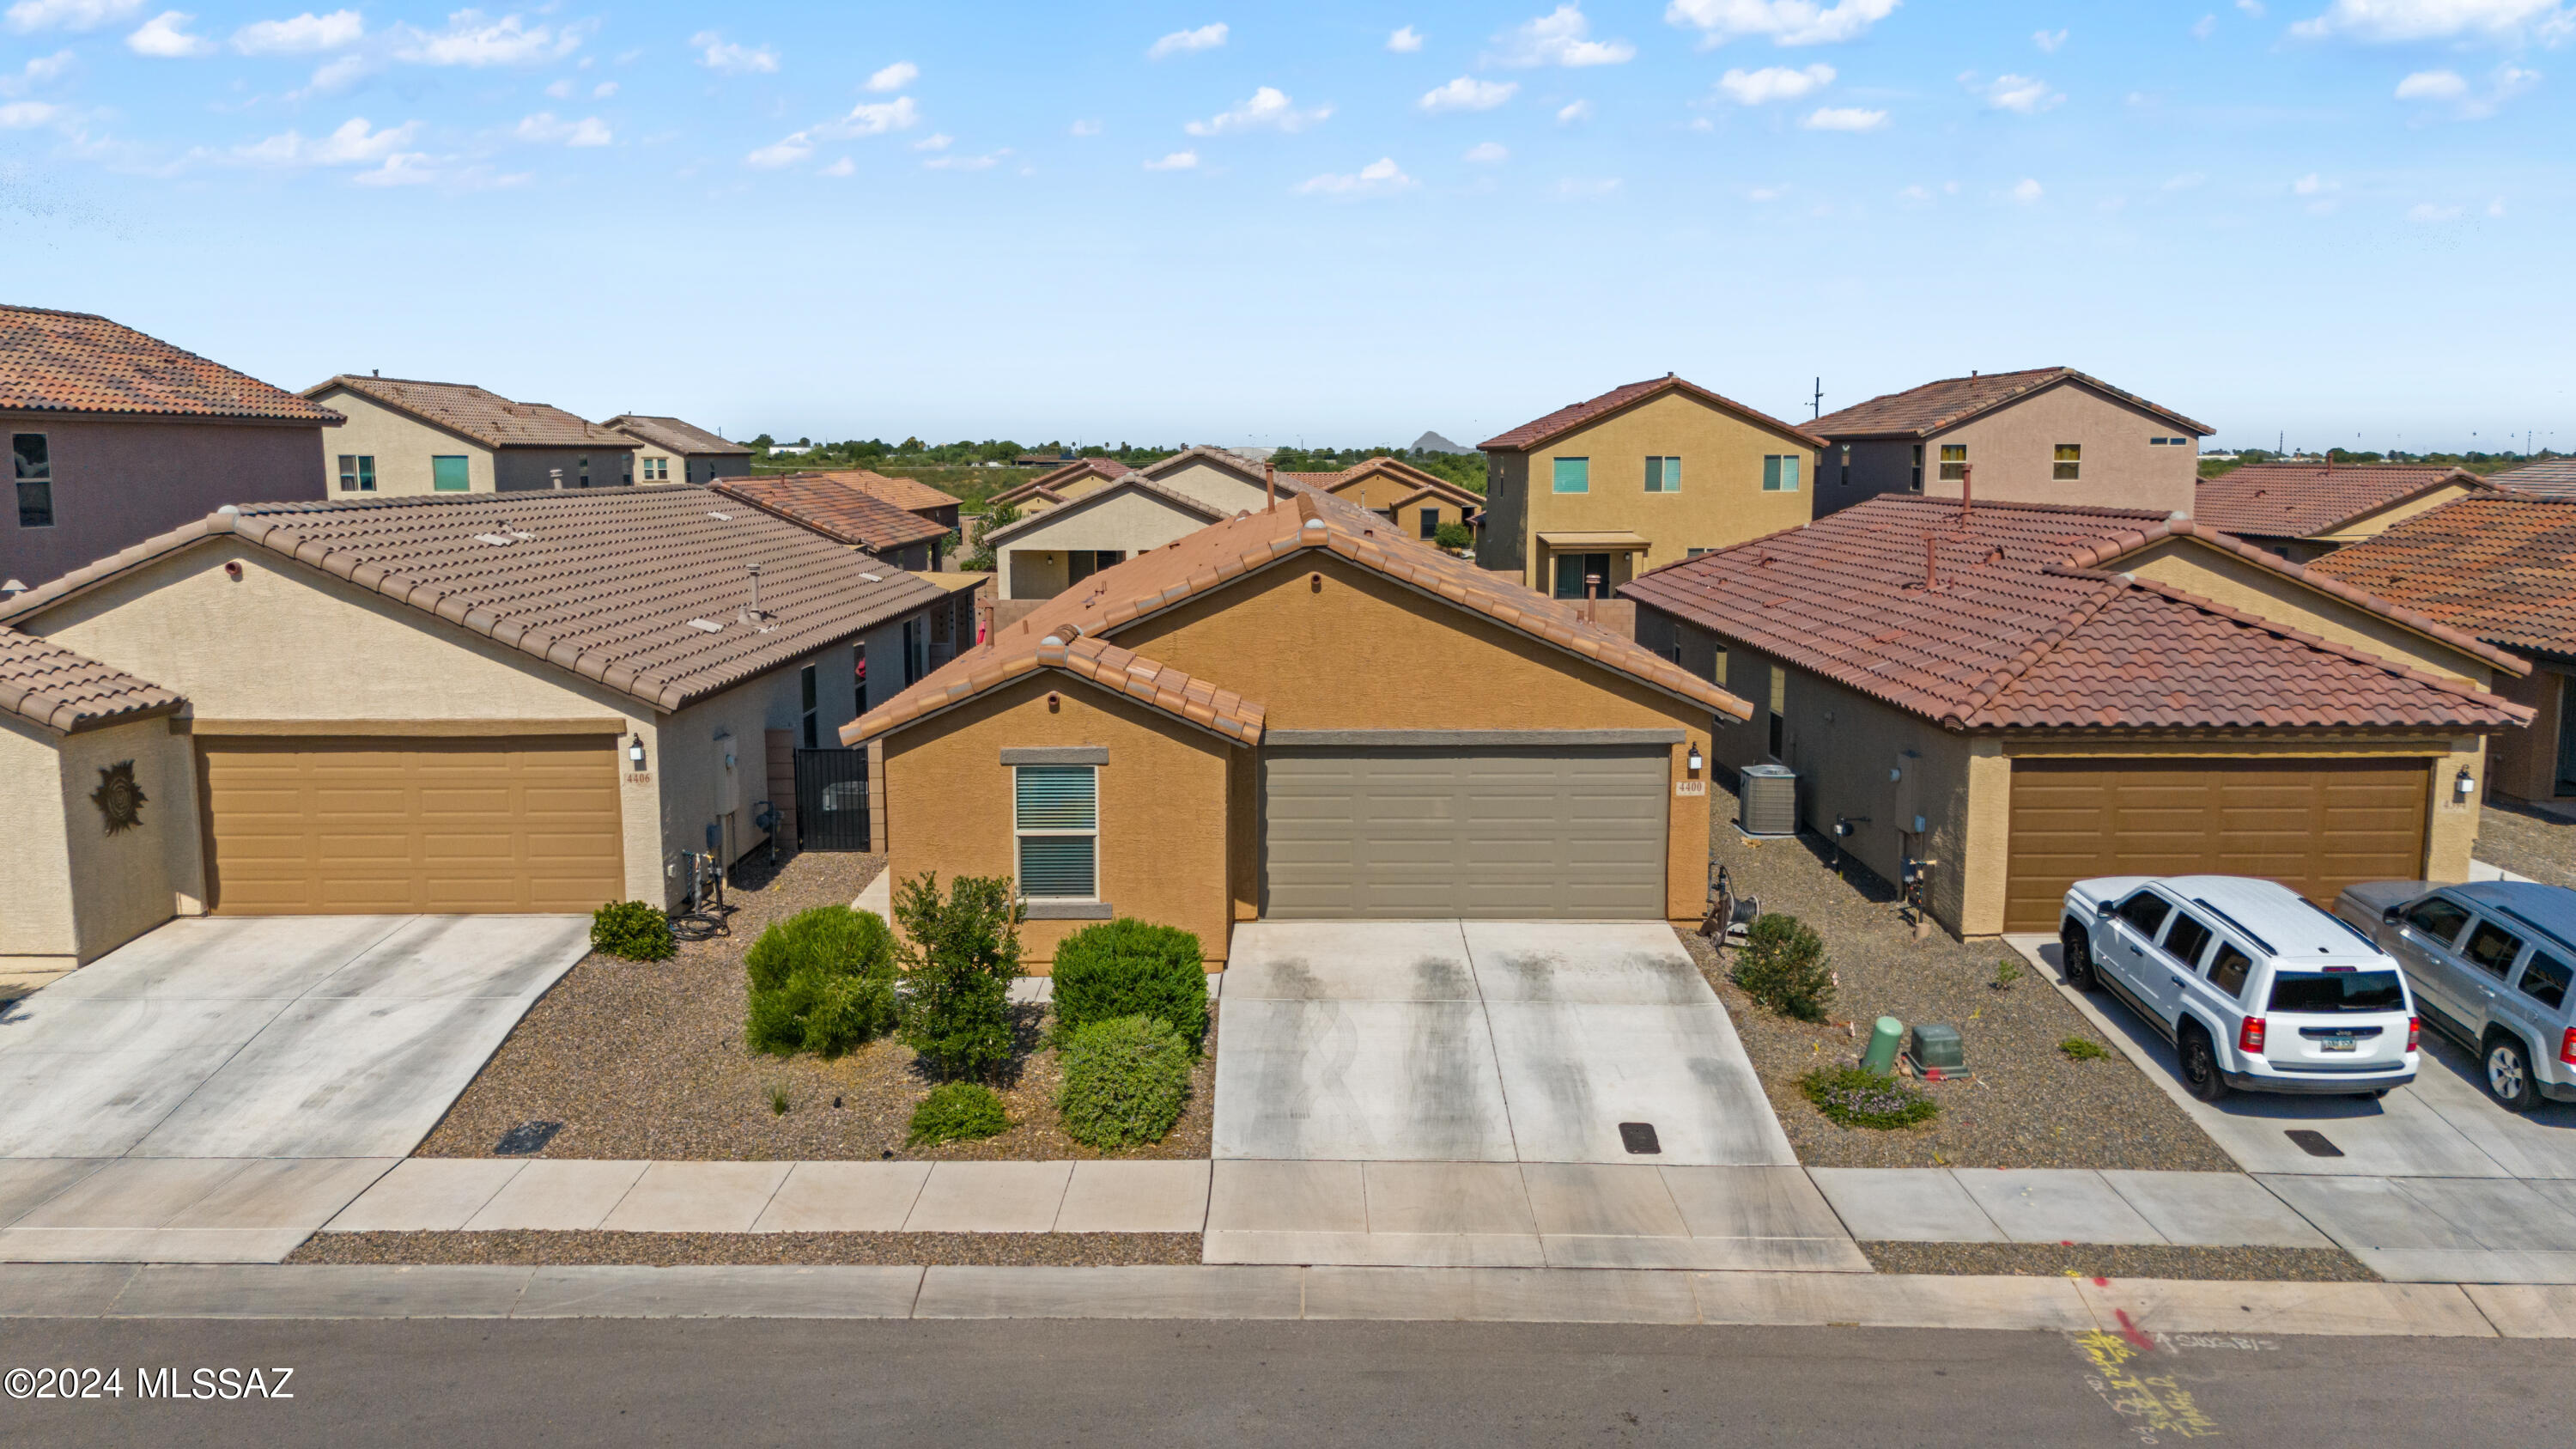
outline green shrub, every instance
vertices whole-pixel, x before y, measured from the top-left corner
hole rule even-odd
[[[2080,1062],[2109,1059],[2111,1052],[2100,1044],[2085,1038],[2069,1038],[2059,1042],[2059,1050],[2072,1061]]]
[[[921,1054],[944,1080],[987,1076],[1009,1062],[1015,1048],[1008,1003],[1008,983],[1022,974],[1016,929],[1021,917],[1011,878],[956,877],[943,901],[935,873],[901,883],[893,906],[906,938],[898,951],[908,990],[903,1003],[901,1029],[904,1042]]]
[[[806,911],[767,928],[744,957],[751,994],[745,1041],[755,1050],[780,1056],[806,1051],[834,1058],[895,1027],[898,1017],[892,932],[876,914],[834,905]]]
[[[1473,546],[1473,532],[1467,525],[1457,522],[1441,523],[1436,529],[1434,541],[1440,548],[1454,551],[1467,549]]]
[[[1058,946],[1053,966],[1052,986],[1055,1029],[1061,1043],[1091,1024],[1129,1016],[1154,1017],[1166,1023],[1195,1054],[1204,1038],[1208,1025],[1207,982],[1201,941],[1191,932],[1139,920],[1119,919],[1087,927],[1070,935]]]
[[[1903,1079],[1890,1075],[1884,1076],[1857,1066],[1816,1068],[1798,1080],[1801,1092],[1829,1119],[1843,1126],[1888,1129],[1907,1127],[1935,1118],[1940,1108],[1928,1095]]]
[[[1067,1135],[1102,1150],[1158,1141],[1175,1125],[1189,1096],[1192,1055],[1185,1040],[1160,1018],[1125,1016],[1092,1022],[1073,1032],[1062,1058],[1063,1078],[1056,1100]]]
[[[1834,998],[1835,985],[1820,935],[1793,917],[1772,912],[1751,923],[1732,978],[1759,1003],[1778,1014],[1808,1021],[1822,1021]]]
[[[910,1120],[909,1146],[936,1144],[952,1140],[991,1138],[1010,1127],[1001,1099],[986,1086],[968,1082],[949,1082],[936,1087],[916,1108]]]
[[[646,961],[667,959],[675,953],[675,944],[665,911],[642,901],[608,902],[594,912],[590,943],[594,950],[627,960]]]

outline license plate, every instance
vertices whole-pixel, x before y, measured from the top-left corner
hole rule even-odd
[[[2353,1052],[2357,1050],[2357,1041],[2350,1039],[2328,1039],[2319,1043],[2321,1050],[2325,1052]]]

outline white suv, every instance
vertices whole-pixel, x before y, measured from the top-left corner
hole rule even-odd
[[[2061,938],[2066,979],[2080,989],[2105,986],[2176,1044],[2185,1086],[2202,1101],[2215,1101],[2233,1090],[2376,1096],[2415,1080],[2419,1024],[2400,966],[2362,932],[2276,882],[2221,876],[2103,878],[2078,882],[2066,893]]]

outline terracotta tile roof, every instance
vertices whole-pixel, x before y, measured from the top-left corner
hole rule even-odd
[[[885,554],[945,536],[947,528],[844,482],[812,473],[725,478],[708,485],[715,493],[741,501],[850,546]]]
[[[1303,490],[1320,489],[1328,491],[1345,478],[1346,473],[1342,471],[1316,472],[1300,472],[1280,471],[1275,476],[1282,486]]]
[[[1041,669],[1060,670],[1212,731],[1246,747],[1258,744],[1263,730],[1264,706],[1097,638],[1081,637],[1066,643],[1048,635],[1025,649],[1003,652],[979,648],[976,666],[960,673],[953,664],[895,697],[843,732],[849,743],[881,735]],[[862,724],[868,728],[854,740],[849,733]]]
[[[674,417],[650,415],[624,414],[609,419],[601,426],[625,433],[649,445],[685,455],[749,456],[753,450],[746,444],[733,442]]]
[[[2341,548],[2310,565],[2311,570],[2402,603],[2409,608],[2507,648],[2576,657],[2576,499],[2542,498],[2502,491],[2459,498],[2389,528],[2373,538]]]
[[[37,637],[0,626],[0,711],[60,734],[177,711],[185,702],[179,695]]]
[[[1198,462],[1206,462],[1232,472],[1257,484],[1262,480],[1265,465],[1232,450],[1212,445],[1195,445],[1135,469],[1151,477],[1160,477]]]
[[[1618,592],[1753,649],[1949,727],[2208,728],[2270,725],[2492,729],[2522,722],[2530,712],[2478,689],[2404,666],[2162,586],[2091,567],[2193,526],[2149,512],[1989,503],[1964,516],[1956,502],[1884,495],[1805,526],[1650,571]],[[1937,557],[1938,588],[1926,588],[1927,546]]]
[[[696,485],[257,504],[222,511],[34,589],[0,607],[0,623],[19,622],[170,553],[227,534],[669,711],[948,597],[904,570]],[[743,617],[750,601],[746,565],[761,564],[759,621]]]
[[[1586,621],[1573,606],[1522,587],[1512,576],[1495,574],[1406,538],[1375,514],[1327,495],[1307,493],[1280,505],[1226,519],[1092,575],[1082,585],[1045,601],[1026,617],[843,729],[844,744],[858,744],[926,712],[911,701],[934,694],[955,703],[961,683],[978,676],[998,683],[1000,661],[1036,653],[1046,639],[1112,639],[1121,628],[1311,549],[1324,551],[1666,692],[1739,720],[1750,717],[1750,705],[1626,638]]]
[[[2576,458],[2562,458],[2539,461],[2492,475],[2489,480],[2492,484],[2542,496],[2559,497],[2576,497]]]
[[[2296,539],[2329,533],[2360,516],[2455,482],[2485,488],[2485,481],[2462,469],[2436,466],[2274,463],[2245,465],[2198,483],[2193,508],[2194,519],[2246,537]]]
[[[0,410],[241,419],[313,425],[338,424],[339,413],[98,315],[0,305]]]
[[[1336,487],[1346,484],[1365,472],[1382,475],[1403,485],[1406,490],[1401,496],[1408,499],[1424,492],[1436,493],[1464,507],[1481,508],[1485,501],[1483,495],[1461,485],[1398,460],[1381,455],[1367,459],[1339,474]]]
[[[1112,458],[1086,458],[1067,463],[1029,480],[996,497],[1007,497],[1027,489],[1055,490],[1065,484],[1086,476],[1096,476],[1106,479],[1115,479],[1135,470],[1133,465]]]
[[[2061,383],[2076,382],[2162,417],[2181,430],[2205,437],[2215,429],[2070,368],[2054,367],[1945,379],[1875,398],[1824,416],[1806,425],[1809,431],[1829,437],[1922,437]]]
[[[1484,451],[1525,451],[1633,405],[1667,392],[1680,392],[1796,438],[1822,450],[1827,444],[1814,429],[1779,420],[1668,373],[1664,376],[1621,386],[1594,398],[1565,407],[1489,439],[1478,446]]]
[[[960,506],[963,500],[911,478],[886,476],[866,469],[840,469],[836,470],[810,470],[810,474],[844,484],[906,511],[926,514],[935,510]]]
[[[474,385],[342,374],[303,390],[308,399],[334,388],[342,388],[490,447],[590,447],[609,452],[631,451],[638,446],[634,438],[549,405],[516,402]]]
[[[1029,529],[1052,524],[1066,517],[1083,511],[1120,493],[1139,493],[1149,495],[1209,523],[1228,516],[1219,509],[1139,475],[1130,475],[1049,509],[1029,514],[1010,524],[983,534],[982,542],[987,545],[1004,542]]]

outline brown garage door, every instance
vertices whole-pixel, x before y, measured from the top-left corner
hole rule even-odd
[[[2006,930],[2051,931],[2059,921],[2064,891],[2075,880],[2110,875],[2212,873],[2274,879],[2325,905],[2346,885],[2359,880],[2417,877],[2422,870],[2430,780],[2428,761],[2323,760],[2024,760],[2013,761]]]
[[[224,914],[348,914],[430,912],[585,912],[624,895],[616,736],[514,738],[210,738],[200,742],[215,910]]]

